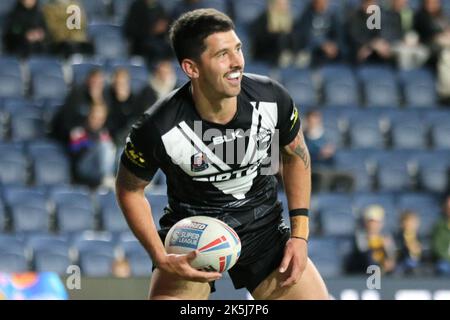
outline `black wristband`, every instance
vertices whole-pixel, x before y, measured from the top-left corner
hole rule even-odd
[[[294,209],[289,211],[289,216],[291,217],[300,216],[304,216],[308,217],[309,215],[309,209],[303,208],[299,208],[301,209]]]

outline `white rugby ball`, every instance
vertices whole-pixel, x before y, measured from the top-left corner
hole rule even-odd
[[[193,216],[181,220],[171,227],[167,235],[165,241],[165,248],[168,253],[177,254],[186,254],[197,249],[199,253],[191,263],[192,267],[199,269],[210,271],[225,272],[235,265],[240,255],[241,249],[241,243],[239,237],[235,231],[225,223],[215,218],[204,216]]]

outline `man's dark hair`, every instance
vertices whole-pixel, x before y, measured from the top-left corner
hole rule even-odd
[[[203,40],[213,33],[230,31],[235,29],[233,21],[225,14],[214,9],[198,9],[184,14],[174,22],[170,30],[170,38],[172,47],[179,62],[186,58],[192,59],[198,61],[202,52],[207,48]]]

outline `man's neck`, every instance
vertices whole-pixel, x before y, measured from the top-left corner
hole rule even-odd
[[[200,89],[198,85],[191,84],[190,89],[195,105],[197,111],[202,119],[212,123],[222,124],[226,124],[232,120],[236,113],[237,109],[237,97],[225,98],[216,98],[206,95],[204,91]]]

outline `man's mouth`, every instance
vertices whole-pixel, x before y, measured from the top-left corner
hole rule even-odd
[[[232,72],[227,74],[226,77],[229,80],[235,80],[239,79],[242,74],[242,72],[240,71],[234,71]]]

